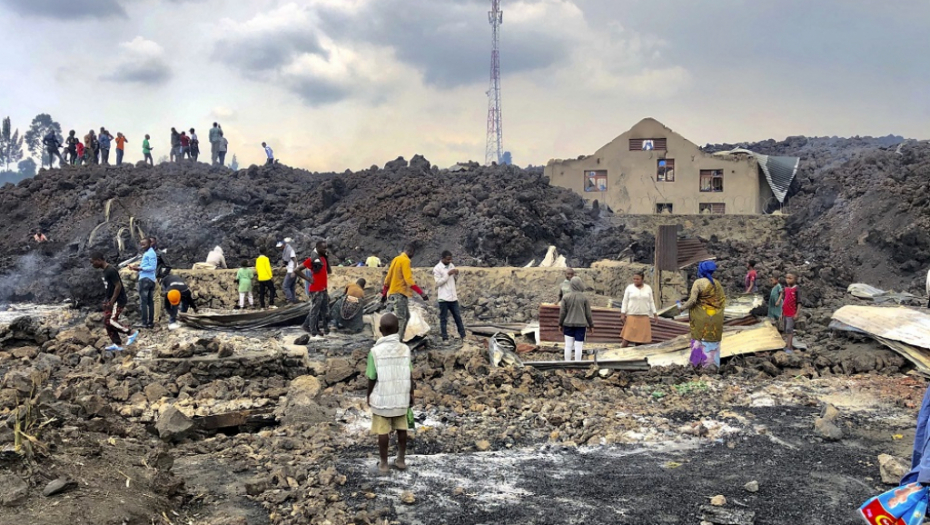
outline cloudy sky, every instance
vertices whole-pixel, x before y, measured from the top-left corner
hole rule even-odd
[[[320,171],[358,169],[419,152],[440,166],[484,157],[490,37],[485,0],[0,0],[0,113],[23,131],[36,113],[49,112],[65,128],[83,132],[103,125],[130,137],[128,160],[139,160],[142,134],[152,134],[156,158],[167,152],[170,126],[205,130],[219,119],[241,164],[263,161],[260,143],[267,140],[284,163]],[[924,0],[840,0],[503,0],[502,48],[504,144],[521,166],[590,153],[646,116],[653,116],[698,143],[783,138],[789,135],[882,135],[890,133],[930,139],[930,36],[930,4]]]

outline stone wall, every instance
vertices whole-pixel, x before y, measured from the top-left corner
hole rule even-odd
[[[780,215],[617,215],[611,219],[614,224],[624,226],[628,231],[656,233],[660,225],[681,225],[683,233],[705,239],[715,236],[720,240],[749,241],[759,245],[785,240],[785,226],[787,216]]]
[[[464,317],[469,321],[522,322],[538,318],[539,303],[558,301],[558,285],[564,280],[564,268],[525,268],[503,267],[488,268],[460,267],[457,286]],[[651,283],[651,265],[604,261],[593,268],[576,269],[576,274],[583,279],[595,306],[607,306],[610,298],[620,298],[636,271],[647,272],[647,282]],[[236,269],[226,270],[174,270],[191,288],[195,299],[203,308],[228,310],[234,307],[239,299],[235,279]],[[380,291],[387,268],[350,268],[336,267],[330,279],[330,294],[361,278],[367,279],[369,292]],[[667,304],[681,297],[686,291],[681,275],[673,272],[664,272],[663,303]],[[429,295],[432,303],[436,302],[436,289],[431,268],[413,268],[414,279]],[[123,278],[132,296],[129,302],[137,304],[136,283],[128,272]],[[283,271],[275,270],[275,280],[279,304],[283,301]],[[161,309],[160,291],[156,297],[156,311]],[[305,300],[307,296],[298,287],[298,299]],[[257,305],[257,281],[253,291]]]

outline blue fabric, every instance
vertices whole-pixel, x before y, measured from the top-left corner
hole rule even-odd
[[[101,134],[98,138],[98,142],[101,149],[110,149],[111,141],[109,135],[105,134]]]
[[[568,337],[574,338],[575,342],[584,342],[586,333],[586,327],[569,327],[565,326],[567,327],[563,327],[563,334]]]
[[[712,283],[714,282],[713,273],[718,269],[714,261],[704,261],[699,264],[698,269],[698,278],[707,278]]]
[[[930,484],[930,441],[930,406],[930,389],[928,389],[924,396],[918,416],[912,460],[912,470],[905,475],[901,481],[901,485],[905,485],[909,483],[918,482],[922,484]]]
[[[157,254],[153,248],[149,248],[143,255],[140,266],[141,270],[139,273],[139,280],[148,279],[154,282],[156,280],[157,258]]]

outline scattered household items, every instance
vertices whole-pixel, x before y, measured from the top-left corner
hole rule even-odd
[[[877,304],[892,303],[901,304],[921,300],[918,297],[906,292],[885,291],[864,283],[853,283],[847,288],[847,292],[855,297],[862,299],[871,299]]]
[[[524,365],[516,354],[517,344],[513,337],[507,334],[502,333],[498,333],[489,338],[488,345],[489,359],[493,367],[497,367],[502,364],[509,366],[523,367]]]

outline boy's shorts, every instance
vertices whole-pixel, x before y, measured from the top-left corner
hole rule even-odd
[[[584,342],[586,333],[586,327],[569,327],[565,326],[567,327],[563,327],[563,336],[574,338],[575,342]]]
[[[385,435],[390,434],[391,431],[407,431],[408,429],[407,419],[406,415],[391,417],[386,417],[375,414],[372,414],[372,422],[371,433],[374,435]]]
[[[795,326],[795,317],[784,317],[785,333],[788,334],[793,334]]]

